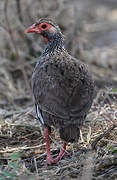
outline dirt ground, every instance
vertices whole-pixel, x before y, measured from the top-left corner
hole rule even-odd
[[[89,180],[117,180],[117,1],[115,0],[56,0],[45,1],[39,0],[31,0],[27,1],[23,0],[0,0],[0,14],[1,18],[0,23],[0,180],[23,180],[27,179],[32,180],[66,180],[70,179]],[[91,109],[86,119],[86,121],[81,131],[78,143],[68,144],[65,156],[57,165],[45,166],[46,154],[45,143],[43,135],[43,130],[36,116],[31,88],[31,77],[35,64],[45,45],[44,41],[36,35],[29,36],[24,34],[24,29],[41,17],[46,17],[55,18],[65,36],[65,46],[69,53],[87,63],[92,71],[96,86],[96,95]],[[52,128],[51,147],[52,154],[56,157],[59,152],[62,142],[56,129]]]

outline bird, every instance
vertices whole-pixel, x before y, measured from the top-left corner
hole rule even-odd
[[[82,62],[81,60],[71,56],[67,51],[65,47],[65,41],[64,36],[61,31],[59,26],[51,19],[45,18],[41,18],[32,25],[28,27],[25,31],[25,33],[36,33],[44,38],[46,42],[45,48],[39,58],[34,69],[32,76],[32,87],[35,103],[36,112],[37,116],[41,123],[43,127],[45,140],[46,144],[46,164],[50,165],[58,163],[60,159],[65,155],[66,147],[68,142],[77,142],[80,136],[80,130],[91,107],[94,97],[94,82],[91,71],[89,70],[88,65]],[[52,157],[50,149],[50,141],[51,127],[55,127],[59,132],[61,140],[62,138],[63,143],[62,147],[57,157],[55,158]]]

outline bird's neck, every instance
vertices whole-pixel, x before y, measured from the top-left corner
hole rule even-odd
[[[54,34],[56,35],[52,37],[49,41],[45,49],[42,54],[42,56],[49,55],[47,54],[52,55],[56,50],[56,52],[60,52],[64,47],[64,39],[61,33],[56,33],[58,34]]]

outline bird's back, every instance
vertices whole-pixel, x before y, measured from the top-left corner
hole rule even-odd
[[[50,56],[42,56],[39,61],[38,65],[36,67],[32,77],[33,81],[33,90],[36,102],[38,104],[39,108],[41,111],[44,121],[47,126],[51,126],[52,125],[59,128],[60,129],[64,129],[72,126],[72,125],[77,127],[80,129],[87,114],[91,106],[93,98],[94,90],[94,84],[87,66],[80,61],[76,59],[71,56],[64,50],[63,51],[55,53],[54,53]]]

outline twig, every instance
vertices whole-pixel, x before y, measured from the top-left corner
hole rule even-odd
[[[34,156],[34,164],[36,171],[37,175],[38,174],[38,170],[36,158]]]
[[[61,171],[73,166],[73,167],[77,167],[78,164],[79,166],[79,162],[74,163],[73,161],[72,163],[71,163],[59,168],[58,166],[58,168],[55,172],[56,175],[60,173],[60,171]]]
[[[98,164],[97,162],[95,167],[96,171],[99,171],[103,169],[106,169],[106,167],[114,166],[114,164],[116,168],[117,162],[117,158],[115,157],[106,157],[108,158],[100,159],[100,162],[98,159]]]
[[[20,21],[23,22],[23,17],[22,16],[21,9],[20,0],[16,0],[16,4],[18,16]]]
[[[29,147],[30,146],[26,147],[26,146],[14,148],[8,149],[0,150],[0,153],[13,153],[11,152],[16,151],[14,152],[22,150],[34,149],[41,148],[41,147],[46,145],[46,143],[43,144],[35,146],[31,146]]]
[[[91,145],[92,149],[96,149],[96,146],[99,141],[109,133],[116,127],[117,127],[116,125],[113,125],[112,127],[107,130],[102,134],[97,137],[92,143]]]
[[[8,17],[8,12],[7,14],[8,6],[8,0],[5,0],[4,9],[5,19],[7,26],[7,30],[10,36],[11,40],[12,43],[15,50],[15,51],[17,58],[20,62],[21,66],[21,70],[23,74],[27,89],[29,90],[30,94],[32,94],[31,88],[29,84],[28,78],[26,73],[25,70],[24,66],[20,57],[19,54],[16,44],[13,33],[12,29],[11,29]]]
[[[103,140],[108,142],[113,143],[113,147],[115,143],[116,147],[117,145],[117,141],[106,139]]]

